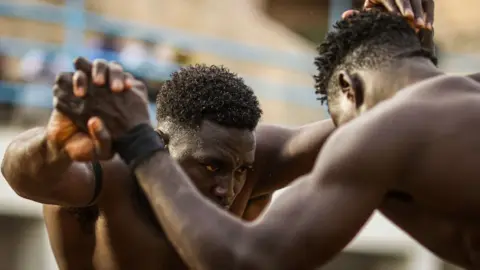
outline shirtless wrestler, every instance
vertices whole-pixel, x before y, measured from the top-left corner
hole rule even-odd
[[[155,153],[139,153],[134,157],[128,155],[127,146],[153,132],[151,128],[135,133],[112,123],[123,123],[125,127],[139,126],[117,112],[111,113],[112,108],[131,111],[134,107],[123,101],[120,94],[102,95],[103,104],[97,115],[103,119],[114,118],[105,122],[112,135],[126,145],[114,148],[132,168],[168,237],[187,264],[198,269],[312,269],[325,263],[344,248],[361,228],[376,209],[422,244],[440,257],[466,269],[480,269],[480,239],[479,222],[480,200],[476,193],[479,188],[480,168],[477,163],[480,156],[480,132],[476,124],[480,119],[480,84],[476,79],[479,75],[457,76],[444,74],[434,65],[428,52],[423,50],[415,33],[403,19],[393,15],[372,11],[359,13],[339,22],[320,47],[320,56],[315,60],[320,73],[316,76],[318,92],[328,102],[333,121],[340,126],[325,143],[311,172],[303,176],[258,219],[252,223],[245,223],[226,214],[200,195],[191,183],[188,177],[158,142],[150,141],[152,147],[159,150]],[[129,98],[141,99],[132,91],[127,91]]]

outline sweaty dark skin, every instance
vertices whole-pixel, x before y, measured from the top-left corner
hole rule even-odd
[[[96,62],[93,67],[96,73],[109,74],[108,86],[90,84],[87,88],[86,104],[73,96],[74,79],[71,74],[64,74],[58,77],[54,92],[57,108],[47,129],[35,129],[23,133],[9,146],[1,169],[9,183],[19,195],[45,204],[44,214],[52,248],[60,269],[146,269],[186,269],[185,265],[166,237],[144,193],[132,176],[130,169],[117,157],[101,162],[103,183],[99,197],[88,207],[79,207],[86,205],[93,196],[96,181],[90,163],[73,161],[65,156],[65,149],[61,150],[53,142],[63,135],[49,136],[52,126],[64,130],[73,129],[74,123],[82,130],[88,129],[86,122],[93,113],[109,124],[110,135],[106,137],[100,132],[96,133],[99,141],[113,139],[124,129],[130,129],[130,125],[148,121],[143,96],[144,90],[140,84],[136,84],[129,90],[117,95],[124,95],[122,100],[137,108],[133,111],[120,102],[116,108],[105,107],[103,102],[112,98],[110,83],[117,79],[123,80],[124,73],[102,62]],[[167,121],[159,123],[158,127],[168,146],[169,155],[180,164],[200,193],[214,203],[219,210],[248,221],[254,220],[268,204],[274,191],[286,186],[295,178],[308,172],[313,165],[317,152],[334,128],[330,119],[295,129],[271,125],[259,125],[255,131],[229,129],[205,120],[200,129],[195,133],[179,131],[173,135],[174,124]],[[104,113],[104,109],[129,117],[129,121],[118,121]],[[67,145],[67,151],[78,146],[85,147],[80,140]],[[57,115],[61,111],[75,122],[65,121]],[[97,155],[109,159],[111,155],[97,151]],[[20,167],[27,159],[30,168]],[[89,74],[91,67],[86,66],[83,74]],[[81,159],[88,161],[92,158],[88,156]],[[222,230],[221,226],[214,230]]]
[[[480,202],[476,191],[479,187],[480,170],[477,163],[480,152],[476,123],[480,120],[480,83],[468,77],[444,75],[425,59],[417,58],[411,60],[402,60],[386,80],[389,86],[400,71],[408,78],[406,88],[387,101],[383,102],[368,112],[337,130],[324,145],[312,172],[300,178],[287,193],[279,197],[279,203],[272,205],[260,219],[251,224],[244,223],[222,211],[204,199],[192,185],[188,176],[167,153],[159,152],[137,168],[135,173],[168,237],[177,248],[185,262],[197,269],[302,269],[311,269],[326,262],[335,254],[341,251],[363,226],[375,209],[379,209],[384,215],[437,255],[467,269],[479,269],[479,218]],[[116,98],[113,94],[104,104],[116,104]],[[389,93],[394,93],[405,81],[396,83]],[[434,117],[443,121],[430,121]]]
[[[480,269],[479,223],[480,201],[477,191],[480,187],[480,167],[478,163],[480,152],[479,129],[476,123],[480,122],[480,85],[477,75],[463,77],[444,74],[424,56],[413,56],[389,59],[380,69],[366,69],[355,71],[339,69],[332,76],[331,83],[342,86],[338,102],[341,112],[336,113],[335,118],[340,127],[332,134],[323,147],[312,171],[296,180],[289,191],[285,193],[258,219],[251,223],[246,223],[229,215],[204,198],[193,186],[188,176],[168,154],[161,150],[137,167],[135,174],[168,237],[188,265],[197,269],[313,269],[324,264],[344,248],[359,231],[372,214],[377,209],[421,244],[443,259],[467,269]],[[104,103],[105,108],[120,107],[121,100],[113,93]],[[393,46],[388,49],[403,50],[402,46]],[[109,108],[102,112],[109,115]]]

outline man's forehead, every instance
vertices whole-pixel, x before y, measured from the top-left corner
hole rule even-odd
[[[255,143],[255,137],[253,132],[247,129],[240,129],[231,127],[227,127],[208,121],[204,121],[199,130],[197,134],[201,139],[207,141],[228,142],[233,142],[250,145]]]

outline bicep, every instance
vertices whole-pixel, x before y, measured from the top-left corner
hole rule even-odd
[[[260,219],[254,222],[253,229],[252,245],[263,250],[268,250],[272,259],[271,263],[275,263],[275,258],[282,258],[286,254],[290,254],[287,258],[277,261],[282,265],[281,269],[308,269],[326,262],[347,245],[366,222],[382,199],[383,189],[374,187],[363,187],[359,189],[351,185],[338,183],[324,184],[319,184],[313,176],[309,175],[296,182],[281,195],[276,200]],[[331,177],[328,181],[336,181]],[[262,253],[257,249],[253,249],[257,252]]]
[[[254,234],[252,246],[261,246],[277,257],[286,259],[278,262],[282,268],[289,269],[298,266],[298,268],[310,268],[326,262],[343,249],[367,221],[373,212],[380,204],[390,184],[390,180],[394,180],[398,169],[396,146],[390,147],[397,140],[391,140],[392,134],[386,134],[385,129],[379,128],[364,121],[358,121],[339,130],[329,139],[320,153],[313,171],[296,182],[278,197],[262,218],[253,223],[252,229]]]
[[[259,163],[256,167],[258,171],[258,180],[254,190],[254,195],[260,195],[273,192],[285,187],[298,177],[311,171],[313,167],[318,154],[329,135],[333,132],[334,126],[332,121],[329,119],[310,124],[294,129],[288,129],[283,127],[266,125],[258,128],[257,135],[257,152],[256,159]]]

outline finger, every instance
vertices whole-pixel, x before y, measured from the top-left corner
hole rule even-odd
[[[137,93],[143,98],[146,103],[148,103],[148,89],[144,83],[138,80],[134,80],[132,86],[131,90]]]
[[[78,70],[82,71],[86,74],[91,74],[92,70],[92,63],[85,58],[83,57],[79,57],[75,59],[73,63],[76,70]]]
[[[111,136],[105,125],[103,123],[101,119],[97,117],[91,117],[88,122],[88,128],[90,136],[94,139],[95,150],[98,157],[102,159],[106,159],[111,158],[112,154],[111,149]]]
[[[425,28],[424,13],[422,2],[421,0],[413,0],[412,2],[412,6],[414,14],[415,20],[415,25],[419,28]]]
[[[365,2],[364,9],[368,9],[377,7],[384,8],[389,12],[392,13],[396,14],[400,14],[400,11],[397,6],[395,2],[395,0],[369,0]]]
[[[433,0],[428,0],[424,2],[425,19],[426,27],[426,28],[430,30],[433,30],[434,16],[434,11],[435,5]]]
[[[73,72],[63,72],[61,73],[60,73],[56,76],[55,83],[57,85],[61,88],[72,88],[73,84]]]
[[[59,99],[61,98],[54,97],[54,108],[67,117],[81,130],[88,133],[87,125],[87,121],[89,117],[84,111],[85,106],[82,100],[75,97],[71,98],[68,97],[64,99]]]
[[[414,18],[414,13],[412,9],[412,7],[410,3],[410,0],[396,0],[396,3],[402,15],[408,20],[413,20]]]
[[[72,123],[70,119],[58,111],[54,109],[50,117],[49,122],[47,126],[48,132],[47,131],[48,140],[59,143],[61,145],[62,145],[77,132],[78,128]]]
[[[105,60],[101,59],[97,59],[93,61],[92,74],[93,82],[97,85],[101,86],[105,84],[107,80],[107,74],[108,64]]]
[[[124,78],[123,69],[121,65],[117,63],[113,62],[110,62],[108,66],[110,83],[110,87],[113,92],[120,92],[124,90]]]
[[[65,142],[64,148],[69,157],[73,160],[78,161],[85,162],[94,160],[95,157],[94,144],[93,140],[85,133],[77,133],[74,135]]]
[[[355,10],[349,10],[345,11],[342,15],[342,19],[346,19],[354,15],[359,13],[359,11]]]
[[[56,101],[63,100],[67,100],[71,95],[72,97],[72,87],[69,88],[61,87],[57,84],[55,84],[53,88],[54,105]]]
[[[87,89],[87,78],[86,74],[82,71],[76,71],[73,76],[73,93],[78,97],[84,97],[86,93]]]
[[[125,72],[124,74],[125,82],[124,80],[125,86],[125,88],[129,89],[132,88],[135,82],[135,78],[134,77],[131,73]]]

